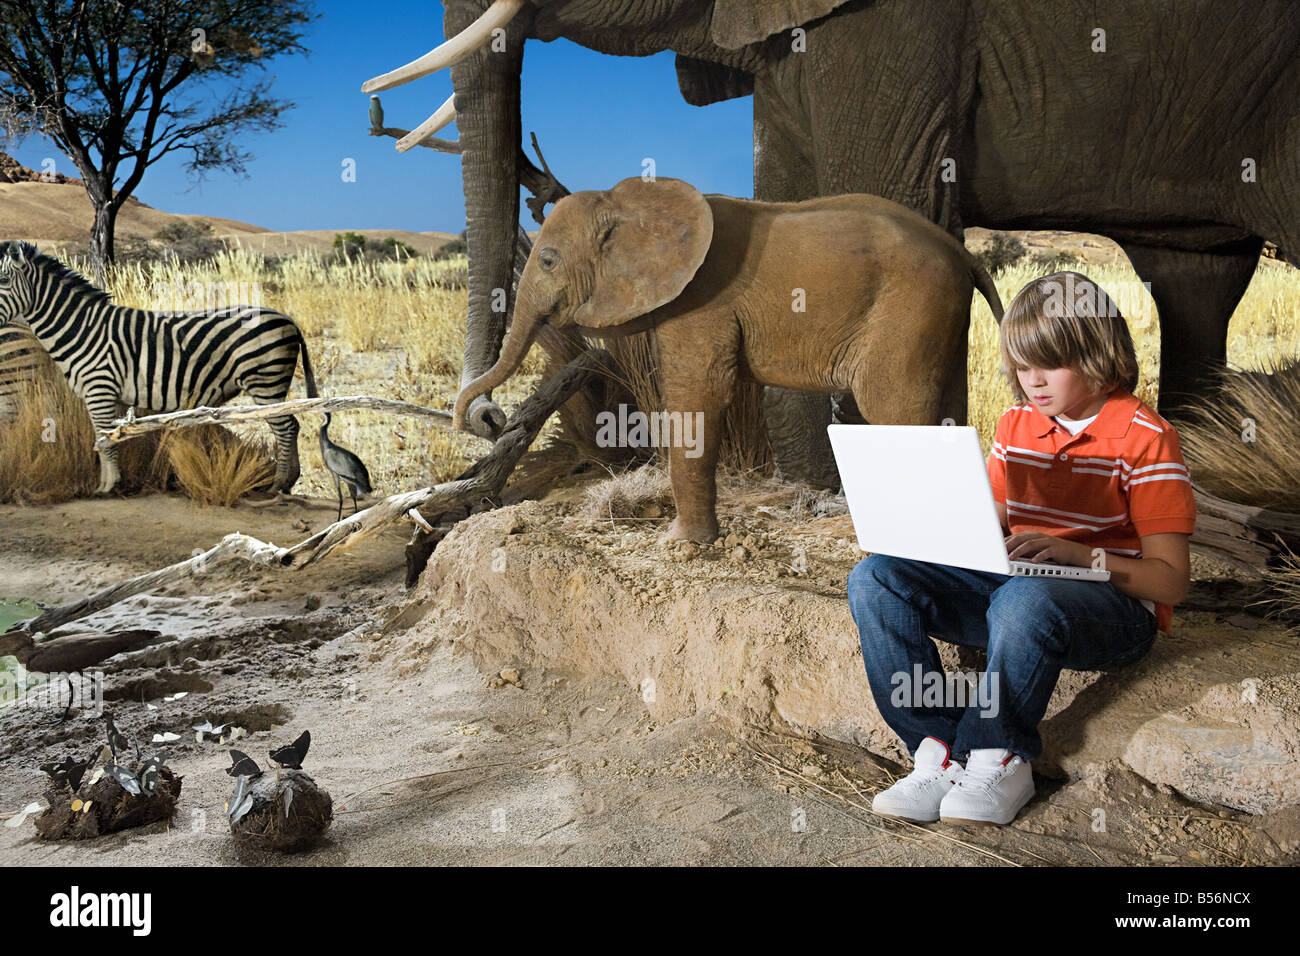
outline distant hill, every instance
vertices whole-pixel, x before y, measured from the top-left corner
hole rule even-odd
[[[31,241],[55,254],[67,244],[87,244],[94,215],[81,180],[55,173],[51,181],[44,181],[40,174],[0,151],[0,238]],[[334,233],[352,231],[378,241],[390,235],[423,253],[435,251],[456,235],[451,233],[398,230],[340,228],[336,230],[308,230],[277,232],[231,219],[210,216],[170,214],[153,208],[131,196],[120,211],[116,225],[116,237],[153,238],[162,227],[178,221],[207,224],[215,238],[227,238],[237,245],[281,254],[309,250],[325,252],[332,248]]]

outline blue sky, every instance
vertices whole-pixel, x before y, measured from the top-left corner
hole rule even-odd
[[[317,0],[318,20],[307,26],[303,43],[311,53],[269,61],[266,76],[274,77],[271,95],[298,104],[282,115],[283,129],[250,137],[246,147],[255,157],[248,165],[249,179],[217,172],[195,186],[182,169],[187,153],[172,153],[150,168],[135,196],[166,212],[228,217],[276,230],[364,228],[459,232],[465,225],[459,157],[418,148],[399,155],[392,139],[367,136],[368,96],[360,92],[361,84],[426,52],[442,40],[442,5],[434,0],[391,0],[378,7],[337,0]],[[640,174],[642,157],[654,157],[659,175],[686,179],[702,191],[752,197],[752,97],[701,107],[687,106],[678,91],[672,52],[642,58],[604,56],[564,40],[547,43],[529,40],[524,57],[522,113],[525,149],[532,156],[527,134],[533,130],[554,173],[570,190],[607,188],[624,177]],[[412,129],[453,92],[448,70],[382,93],[386,125]],[[23,164],[40,170],[42,158],[53,156],[60,172],[77,175],[70,161],[45,141],[32,136],[14,154]],[[357,183],[343,183],[340,164],[347,156],[357,161]],[[521,219],[529,229],[537,228],[521,202]],[[454,125],[438,135],[454,138]]]

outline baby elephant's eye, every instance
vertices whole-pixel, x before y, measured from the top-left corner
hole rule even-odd
[[[559,260],[559,255],[557,250],[552,247],[545,247],[539,251],[539,262],[543,270],[548,272],[554,269]]]

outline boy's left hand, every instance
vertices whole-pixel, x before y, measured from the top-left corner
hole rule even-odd
[[[1045,533],[1024,531],[1004,537],[1009,559],[1052,563],[1083,567],[1090,567],[1092,559],[1092,549],[1080,542],[1065,539]]]

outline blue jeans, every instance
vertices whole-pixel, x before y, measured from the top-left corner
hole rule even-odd
[[[1005,575],[872,553],[856,565],[848,577],[847,595],[860,638],[865,667],[874,699],[881,715],[913,754],[926,735],[945,741],[955,759],[964,759],[971,749],[1006,748],[1028,761],[1040,756],[1043,744],[1037,731],[1062,668],[1111,671],[1145,657],[1156,637],[1156,617],[1136,599],[1122,593],[1110,583]],[[955,644],[987,648],[987,667],[973,687],[945,680],[937,649],[929,634]]]

